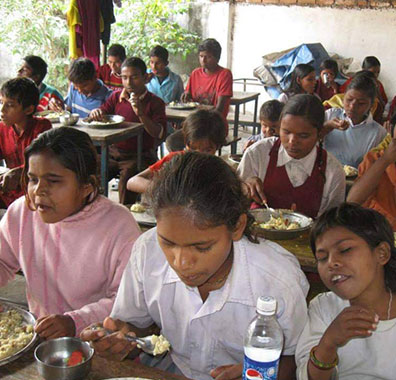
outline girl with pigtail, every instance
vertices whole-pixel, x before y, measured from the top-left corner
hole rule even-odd
[[[247,149],[238,168],[238,172],[245,184],[246,195],[253,201],[252,208],[263,207],[265,203],[274,208],[293,209],[313,218],[321,214],[328,209],[338,205],[344,201],[345,195],[345,175],[339,162],[330,154],[323,149],[320,139],[324,121],[324,107],[316,96],[305,94],[292,96],[285,106],[281,115],[280,137],[266,138]]]
[[[311,301],[309,308],[309,319],[299,339],[296,352],[297,376],[298,380],[327,380],[331,379],[356,380],[382,379],[387,380],[395,379],[396,363],[393,357],[394,343],[396,339],[396,304],[393,300],[396,293],[396,254],[393,231],[387,219],[375,210],[364,208],[355,204],[345,203],[326,212],[315,223],[310,236],[311,248],[317,260],[317,266],[320,277],[330,292],[320,294]]]

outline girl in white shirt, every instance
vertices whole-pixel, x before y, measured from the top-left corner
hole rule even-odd
[[[149,326],[156,324],[172,345],[170,354],[161,361],[160,368],[170,370],[168,364],[172,363],[173,370],[189,378],[200,379],[232,379],[242,377],[243,339],[248,325],[255,315],[255,305],[258,295],[273,295],[279,303],[277,315],[285,336],[285,346],[280,360],[279,379],[292,379],[295,375],[294,351],[297,339],[306,320],[305,298],[308,288],[306,279],[295,257],[276,244],[267,241],[253,242],[250,231],[252,219],[248,212],[248,202],[243,195],[241,183],[231,168],[218,157],[192,152],[174,157],[155,177],[151,192],[153,209],[157,219],[157,228],[146,232],[136,244],[124,274],[111,317],[102,322],[105,328],[124,333],[133,332],[141,336],[152,331]],[[127,342],[120,333],[104,336],[103,330],[86,329],[82,335],[83,339],[93,341],[96,353],[120,359],[128,354],[136,345]]]
[[[313,227],[311,238],[311,247],[318,262],[318,271],[323,282],[332,292],[320,294],[311,303],[309,309],[309,319],[299,340],[296,353],[298,380],[322,380],[335,379],[352,380],[359,379],[363,380],[376,379],[390,380],[395,379],[396,363],[393,357],[394,345],[396,338],[396,304],[393,300],[396,289],[396,250],[394,246],[394,238],[392,229],[384,216],[373,210],[363,208],[357,205],[345,203],[337,208],[331,209],[321,216]]]
[[[248,196],[255,202],[254,207],[263,207],[263,203],[267,202],[270,207],[277,208],[294,209],[313,218],[330,208],[338,205],[345,200],[345,175],[339,162],[330,154],[324,150],[319,142],[324,120],[324,109],[319,99],[312,95],[304,95],[297,95],[290,99],[283,109],[281,116],[280,138],[267,138],[257,143],[247,149],[238,168],[238,173],[245,183]]]

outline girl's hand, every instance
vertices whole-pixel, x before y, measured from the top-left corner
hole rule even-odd
[[[346,120],[344,120],[337,118],[333,118],[335,119],[330,120],[325,123],[326,127],[330,127],[332,129],[336,129],[344,131],[350,127],[350,123]]]
[[[248,198],[253,199],[256,203],[261,204],[263,204],[267,202],[267,200],[263,190],[263,183],[260,178],[256,177],[249,177],[245,182],[246,187],[247,191],[246,194]]]
[[[123,337],[127,334],[131,336],[136,336],[131,330],[128,324],[125,322],[108,317],[103,321],[103,326],[96,324],[90,326],[86,328],[81,332],[80,336],[81,340],[90,341],[92,346],[99,355],[113,360],[120,361],[124,359],[132,350],[136,348],[137,343],[128,341]],[[109,335],[104,329],[115,332]]]
[[[97,108],[97,109],[92,110],[90,114],[89,113],[89,118],[90,118],[96,121],[99,121],[103,119],[103,115],[104,115],[103,111],[101,109]]]
[[[75,336],[76,330],[74,320],[70,316],[66,315],[61,315],[54,314],[43,317],[37,320],[34,328],[35,332],[42,338],[49,339],[53,339],[66,336]]]
[[[335,349],[346,344],[350,339],[358,337],[362,338],[371,336],[372,333],[377,327],[379,319],[377,315],[372,311],[363,308],[358,306],[351,306],[344,309],[334,320],[329,326],[325,332],[320,342],[319,346],[321,345],[330,349]]]
[[[214,369],[210,372],[210,375],[216,380],[228,380],[241,379],[242,377],[243,363],[238,363],[240,364],[230,365],[226,365],[218,367]]]
[[[396,140],[394,137],[391,142],[388,146],[384,152],[383,156],[383,160],[389,164],[391,164],[395,162],[396,160]]]

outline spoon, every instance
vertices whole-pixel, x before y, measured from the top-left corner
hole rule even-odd
[[[269,206],[267,202],[265,201],[263,201],[263,203],[266,208],[270,213],[272,215],[276,218],[278,218],[280,216],[279,212],[274,209],[270,207]]]

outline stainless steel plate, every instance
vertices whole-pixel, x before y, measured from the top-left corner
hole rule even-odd
[[[51,123],[55,123],[59,122],[60,118],[59,120],[60,115],[64,112],[58,112],[50,110],[46,110],[46,111],[37,112],[36,111],[35,116],[44,118],[48,119]]]
[[[89,118],[85,118],[81,120],[81,124],[88,127],[98,129],[110,129],[120,125],[125,119],[123,116],[117,115],[106,115],[103,117],[103,121],[89,121]]]
[[[168,106],[168,108],[172,109],[181,110],[188,110],[195,109],[199,104],[200,103],[193,102],[189,102],[187,103],[170,103]]]

